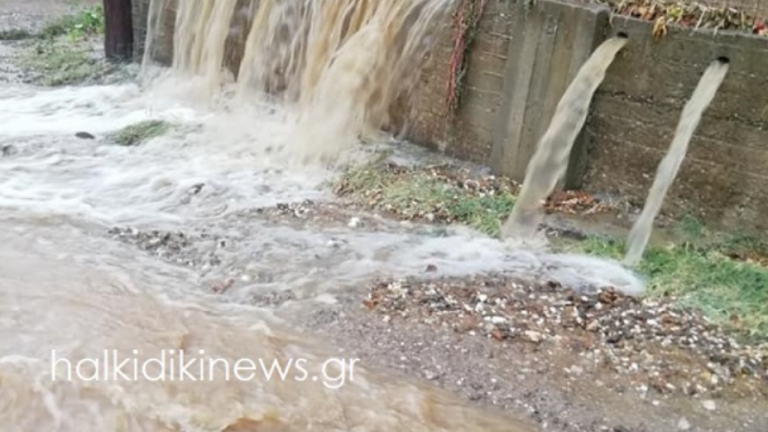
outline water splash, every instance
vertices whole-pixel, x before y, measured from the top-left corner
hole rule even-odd
[[[633,266],[639,264],[652,232],[653,222],[660,210],[667,193],[673,182],[686,155],[689,143],[700,121],[704,111],[708,108],[725,78],[729,68],[728,60],[723,58],[712,62],[701,78],[690,99],[684,108],[668,153],[660,163],[645,205],[641,214],[634,224],[628,238],[624,264]]]
[[[586,119],[593,94],[604,79],[607,70],[614,60],[617,53],[627,44],[626,37],[614,37],[600,45],[581,68],[559,101],[549,127],[539,142],[537,150],[527,168],[521,192],[517,198],[511,214],[502,227],[502,238],[526,239],[535,236],[543,216],[541,212],[544,200],[550,195],[566,170],[572,146]]]
[[[176,12],[173,48],[173,66],[177,72],[189,73],[201,79],[202,90],[209,95],[216,94],[223,81],[221,73],[227,37],[232,32],[234,15],[243,13],[248,19],[248,35],[244,45],[240,65],[236,72],[237,90],[241,98],[248,99],[256,92],[279,94],[298,105],[299,111],[295,133],[289,141],[294,155],[306,162],[320,161],[331,164],[352,149],[362,135],[374,133],[389,124],[389,110],[394,100],[408,91],[416,82],[417,74],[412,73],[432,45],[427,34],[447,11],[454,0],[395,0],[387,2],[364,0],[322,1],[318,0],[252,1],[237,11],[237,0],[180,2],[177,8],[170,0],[153,0],[151,9],[154,14]],[[150,33],[151,38],[162,33],[163,21],[152,15],[149,22],[156,27]],[[149,38],[146,52],[156,52],[152,45],[160,42]]]

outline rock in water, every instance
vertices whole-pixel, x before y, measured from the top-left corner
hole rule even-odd
[[[81,139],[95,139],[95,136],[87,132],[82,131],[76,133],[75,136]]]

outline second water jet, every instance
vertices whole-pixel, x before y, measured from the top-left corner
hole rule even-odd
[[[667,193],[672,184],[687,153],[689,143],[699,123],[704,112],[711,103],[723,81],[729,68],[728,59],[720,58],[710,64],[700,80],[691,98],[684,108],[668,153],[659,165],[655,178],[642,213],[636,221],[628,237],[626,254],[623,262],[627,265],[635,265],[639,263],[650,238],[652,231],[654,219],[658,215]]]

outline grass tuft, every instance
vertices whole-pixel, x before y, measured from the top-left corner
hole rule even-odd
[[[101,63],[91,56],[87,48],[73,44],[71,42],[54,39],[41,40],[20,58],[20,65],[35,75],[34,81],[39,84],[49,86],[71,85],[85,81],[92,77],[99,76],[103,70]]]
[[[63,36],[67,36],[72,40],[78,40],[90,36],[101,34],[104,32],[104,15],[103,6],[97,5],[92,7],[82,7],[77,11],[48,22],[44,25],[38,34],[39,37],[51,39]]]
[[[20,66],[30,72],[34,83],[49,86],[72,85],[102,76],[104,72],[103,64],[94,57],[88,38],[103,33],[104,18],[102,5],[91,7],[81,7],[77,11],[47,22],[37,33],[32,34],[24,30],[10,30],[0,34],[0,39],[13,40],[33,39],[35,43],[30,43],[27,51],[20,56]]]
[[[501,184],[488,188],[477,187],[441,176],[443,166],[433,169],[406,171],[399,169],[368,165],[348,169],[341,180],[336,186],[336,193],[375,209],[387,211],[403,219],[442,223],[458,223],[466,225],[491,236],[498,236],[502,220],[506,217],[514,204],[514,197],[510,188]]]
[[[30,39],[35,36],[31,31],[24,29],[8,29],[6,30],[0,30],[0,41],[16,41]]]
[[[123,146],[133,146],[141,144],[151,139],[165,134],[170,128],[170,124],[161,120],[147,120],[131,125],[125,127],[110,137],[115,144]]]

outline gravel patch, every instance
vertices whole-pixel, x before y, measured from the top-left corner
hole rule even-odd
[[[694,312],[682,310],[673,305],[674,299],[657,300],[640,300],[607,289],[592,295],[581,295],[572,290],[550,284],[538,285],[520,283],[511,277],[497,275],[461,279],[381,281],[373,285],[364,305],[388,321],[394,319],[411,320],[505,343],[547,344],[577,356],[582,364],[589,367],[596,365],[619,376],[623,384],[662,394],[678,392],[687,395],[736,393],[768,396],[768,344],[742,345]],[[579,376],[583,367],[575,366],[568,372]]]

